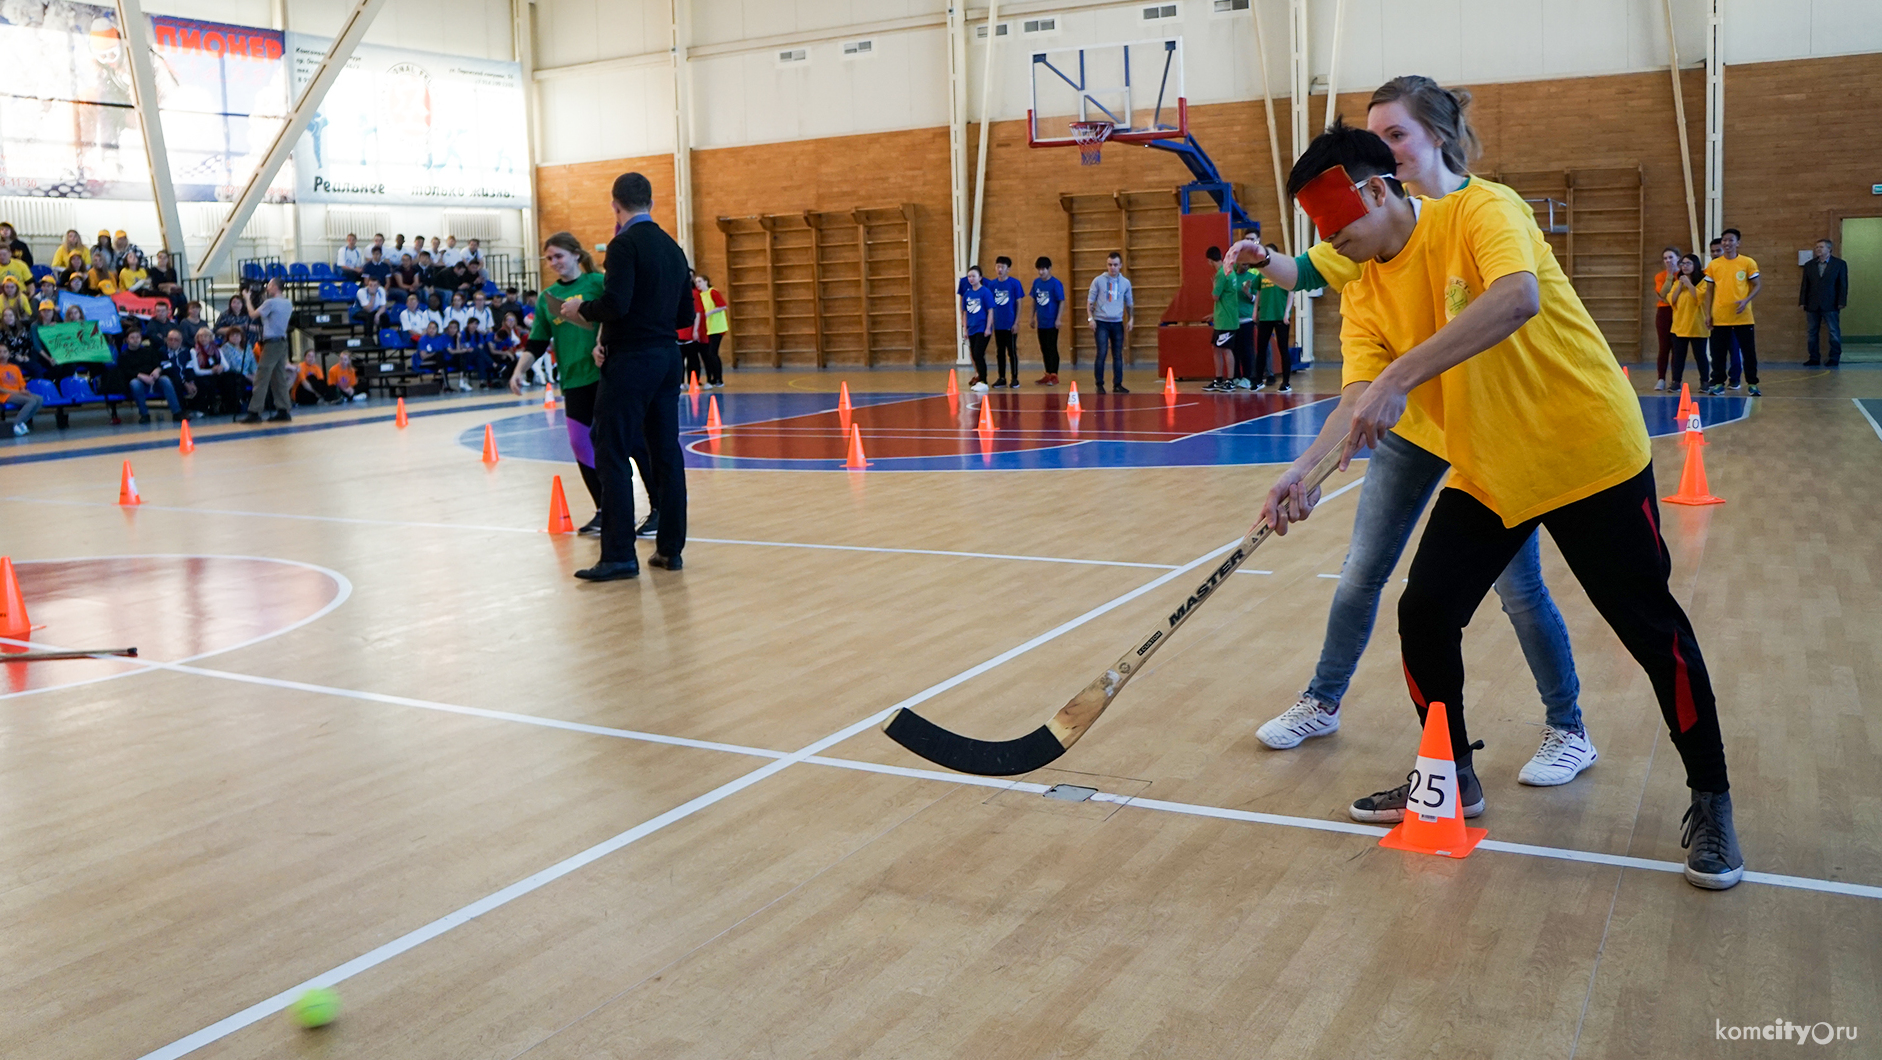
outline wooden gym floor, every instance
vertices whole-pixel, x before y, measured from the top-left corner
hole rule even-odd
[[[1495,603],[1481,608],[1465,644],[1491,843],[1463,862],[1385,851],[1343,809],[1405,774],[1418,740],[1393,651],[1392,590],[1336,735],[1281,754],[1261,747],[1253,730],[1291,703],[1311,672],[1358,492],[1350,489],[1235,578],[1057,768],[1012,784],[939,773],[887,741],[874,725],[898,703],[970,734],[1003,739],[1035,727],[1162,613],[1253,518],[1273,466],[878,474],[694,471],[687,570],[594,587],[570,579],[595,543],[541,534],[550,474],[563,471],[578,523],[590,510],[571,468],[510,458],[487,470],[458,437],[497,416],[486,397],[428,403],[405,431],[352,408],[299,422],[356,425],[211,443],[231,426],[202,426],[197,453],[94,451],[159,430],[60,438],[50,426],[0,452],[0,549],[18,562],[41,644],[142,646],[146,662],[42,663],[0,689],[0,1054],[9,1058],[1178,1057],[1763,1057],[1776,1043],[1717,1041],[1718,1028],[1784,1022],[1852,1027],[1861,1037],[1807,1055],[1873,1057],[1882,1018],[1882,435],[1851,398],[1882,398],[1882,370],[1774,370],[1748,419],[1709,431],[1708,470],[1725,507],[1664,510],[1677,593],[1692,613],[1720,693],[1741,840],[1755,878],[1724,894],[1694,890],[1677,875],[1683,779],[1646,683],[1546,544],[1544,561],[1573,635],[1598,764],[1569,787],[1524,789],[1513,778],[1537,743],[1542,708]],[[335,982],[345,1009],[324,1032],[294,1029],[280,1009],[308,981]],[[833,390],[840,376],[743,373],[731,391]],[[938,392],[939,372],[852,374],[855,391]],[[147,504],[131,512],[110,503],[127,455]],[[1676,482],[1681,451],[1670,437],[1653,443],[1663,493]],[[1059,781],[1100,789],[1087,803],[1041,797]],[[1322,369],[1298,387],[1330,395],[1338,380]]]

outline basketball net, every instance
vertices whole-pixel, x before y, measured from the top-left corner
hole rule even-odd
[[[1071,136],[1081,152],[1081,165],[1095,165],[1101,163],[1101,149],[1104,142],[1109,139],[1115,127],[1115,123],[1108,121],[1080,121],[1070,123]]]

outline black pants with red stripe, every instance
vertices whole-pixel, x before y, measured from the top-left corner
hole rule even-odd
[[[1422,722],[1427,702],[1446,705],[1454,756],[1461,768],[1472,760],[1464,716],[1461,638],[1477,606],[1538,525],[1545,526],[1595,607],[1650,678],[1674,744],[1686,768],[1688,786],[1696,791],[1727,792],[1727,772],[1714,695],[1692,624],[1669,590],[1670,558],[1661,535],[1651,463],[1632,479],[1513,527],[1468,493],[1451,487],[1442,490],[1432,510],[1399,605],[1400,637],[1408,686]]]

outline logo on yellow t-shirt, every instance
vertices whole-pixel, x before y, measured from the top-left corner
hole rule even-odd
[[[1470,299],[1469,290],[1463,277],[1453,276],[1449,278],[1444,293],[1444,303],[1447,322],[1454,319],[1468,306]]]

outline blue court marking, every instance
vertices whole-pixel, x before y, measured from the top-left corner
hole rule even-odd
[[[1882,399],[1851,399],[1879,438],[1882,439]]]
[[[1303,405],[1169,441],[1134,441],[1124,437],[1082,437],[1057,446],[1010,451],[894,458],[870,457],[870,471],[964,471],[1229,466],[1288,463],[1305,451],[1335,407],[1333,394]],[[508,417],[492,423],[502,457],[562,463],[574,463],[561,410]],[[682,396],[680,421],[687,468],[804,471],[844,470],[842,460],[710,456],[704,452],[706,399],[703,394],[696,415],[690,399]],[[837,395],[826,393],[719,393],[722,420],[727,428],[834,411]],[[1655,394],[1638,398],[1651,437],[1673,436],[1685,428],[1676,418],[1678,396]],[[1741,397],[1697,397],[1702,423],[1707,429],[1748,418],[1752,399]],[[932,394],[873,393],[853,395],[852,404],[858,407],[934,398]],[[459,445],[481,452],[483,428],[479,425],[460,434]],[[1184,395],[1185,400],[1207,399],[1209,395]]]

